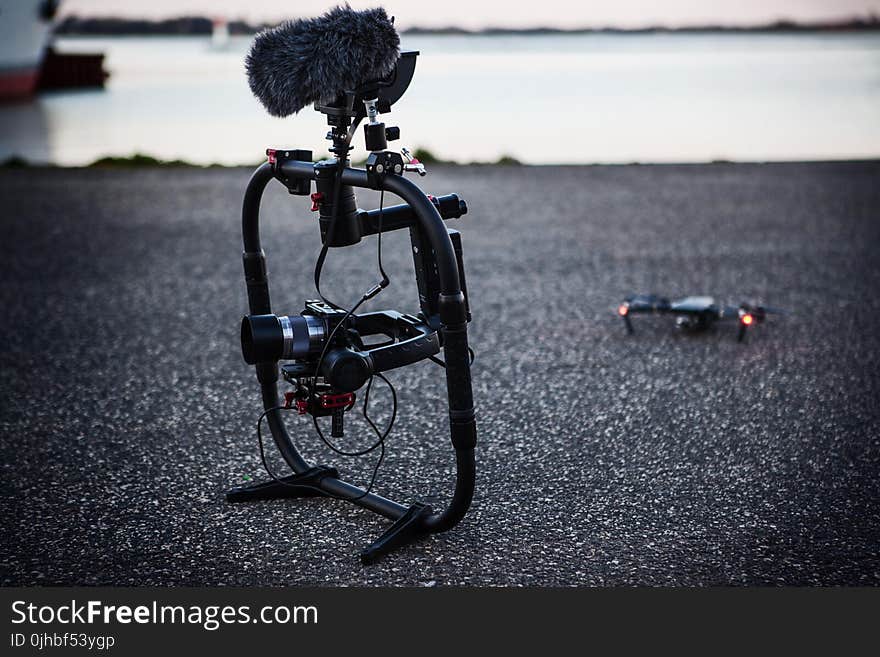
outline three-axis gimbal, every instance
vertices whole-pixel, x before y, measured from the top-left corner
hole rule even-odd
[[[254,172],[245,194],[242,213],[243,257],[249,309],[240,326],[244,360],[256,367],[264,411],[274,442],[294,474],[228,491],[228,502],[320,496],[349,501],[394,521],[387,531],[360,554],[366,564],[423,535],[449,530],[465,516],[474,493],[476,428],[472,394],[467,326],[470,318],[459,231],[448,229],[443,220],[460,217],[468,211],[465,202],[453,194],[436,198],[428,196],[402,174],[409,170],[424,175],[423,166],[386,150],[387,142],[400,136],[397,128],[386,128],[377,117],[402,95],[412,78],[417,52],[403,52],[393,75],[344,95],[332,104],[315,106],[327,119],[334,158],[314,163],[310,151],[268,149],[268,160]],[[363,388],[367,397],[373,376],[429,358],[445,367],[450,428],[457,469],[454,492],[447,508],[440,512],[423,503],[403,505],[343,480],[335,468],[308,463],[293,444],[281,413],[288,408],[310,416],[323,440],[317,417],[331,417],[331,438],[343,436],[345,415],[354,406],[357,392]],[[301,314],[275,315],[270,302],[266,263],[259,232],[260,201],[268,182],[274,179],[283,184],[292,195],[309,196],[318,215],[323,246],[317,272],[329,248],[341,248],[360,242],[363,238],[401,229],[409,230],[421,311],[415,314],[387,311],[356,314],[359,304],[377,295],[388,281],[371,288],[353,308],[345,309],[324,299],[307,301]],[[354,188],[388,191],[403,199],[403,204],[366,211],[358,208]],[[350,168],[348,156],[354,130],[363,118],[370,120],[364,129],[369,155],[364,169]],[[292,389],[279,398],[279,373]]]

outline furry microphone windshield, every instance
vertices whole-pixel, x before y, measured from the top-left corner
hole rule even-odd
[[[393,71],[399,56],[399,35],[382,7],[357,11],[347,5],[335,7],[320,17],[288,21],[258,34],[245,61],[250,89],[271,115],[281,117],[292,115],[311,103],[330,103],[346,91],[352,91],[370,81],[383,78]]]

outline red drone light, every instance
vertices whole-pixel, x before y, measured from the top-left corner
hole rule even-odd
[[[628,306],[624,304],[619,306],[618,311],[619,315],[624,316],[628,315]]]
[[[752,324],[754,320],[753,316],[750,314],[746,314],[742,316],[741,320],[744,325],[748,326]]]

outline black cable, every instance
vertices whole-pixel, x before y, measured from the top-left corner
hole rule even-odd
[[[339,305],[326,298],[320,290],[320,280],[323,267],[328,251],[328,244],[332,244],[337,222],[338,207],[341,191],[342,181],[341,181],[350,144],[354,134],[362,119],[358,118],[351,127],[341,152],[338,146],[336,149],[337,165],[334,175],[334,186],[330,224],[323,244],[317,260],[314,272],[314,281],[317,293],[324,302],[333,308],[342,309]]]
[[[317,293],[321,299],[323,301],[332,308],[341,309],[339,305],[327,299],[321,291],[320,286],[320,280],[324,262],[329,249],[326,245],[323,245],[318,257],[314,273],[314,282]],[[330,234],[330,230],[328,230],[328,235]],[[332,222],[330,226],[334,225]]]
[[[396,419],[397,411],[397,399],[396,390],[389,380],[380,373],[375,373],[368,381],[364,399],[363,414],[367,422],[376,434],[378,438],[376,442],[370,446],[361,450],[350,452],[340,449],[327,440],[319,426],[316,416],[312,416],[315,428],[319,436],[326,446],[334,452],[340,455],[350,457],[363,456],[373,451],[381,445],[389,434]],[[380,431],[368,414],[369,395],[374,377],[378,377],[385,382],[392,394],[392,413],[387,427],[384,432]]]
[[[322,364],[328,350],[337,331],[346,324],[348,320],[354,313],[368,298],[365,293],[358,302],[349,310],[345,314],[342,319],[338,322],[324,342],[324,345],[316,365],[314,375],[315,380],[319,375]]]
[[[369,493],[373,486],[377,477],[379,469],[385,458],[385,440],[393,427],[397,413],[397,397],[395,388],[387,378],[380,373],[374,374],[386,383],[392,395],[392,414],[385,431],[381,436],[379,441],[381,449],[379,458],[375,464],[371,480],[365,494]],[[364,418],[378,435],[378,429],[373,421],[368,414],[369,395],[372,384],[373,377],[371,377],[365,392],[363,409],[362,410]]]
[[[316,486],[308,484],[292,484],[281,479],[270,469],[266,458],[261,428],[263,420],[270,412],[285,410],[294,410],[283,406],[275,406],[264,411],[259,417],[257,423],[257,433],[259,449],[263,468],[273,481],[280,485],[287,486],[293,488],[307,488],[338,499],[349,499],[336,496]]]
[[[329,497],[347,501],[356,501],[361,499],[371,492],[376,480],[379,469],[385,457],[385,447],[384,442],[391,430],[396,419],[397,405],[396,391],[390,381],[381,374],[377,374],[389,387],[392,392],[393,402],[392,416],[384,433],[380,433],[374,422],[368,415],[369,389],[372,384],[372,376],[369,382],[364,401],[363,412],[365,418],[372,428],[380,437],[377,443],[363,453],[374,451],[377,447],[381,448],[379,458],[375,464],[369,485],[360,495],[353,497],[345,497],[333,494],[319,487],[307,483],[292,484],[281,479],[271,470],[266,457],[262,432],[262,421],[271,411],[294,410],[285,406],[276,406],[266,410],[259,416],[257,423],[257,432],[259,449],[262,463],[264,469],[271,479],[280,485],[296,488],[306,488],[317,491]]]
[[[429,356],[428,359],[445,369],[446,365],[445,361],[435,356]],[[468,347],[468,350],[470,358],[469,366],[472,366],[475,360],[475,353],[471,347]]]
[[[393,427],[397,414],[397,397],[395,388],[387,378],[380,373],[375,373],[368,381],[364,397],[363,416],[377,437],[377,441],[365,449],[351,452],[340,449],[326,438],[321,429],[316,415],[311,417],[317,434],[324,444],[335,453],[352,457],[365,455],[380,447],[380,456],[375,465],[370,483],[364,493],[354,498],[342,498],[352,502],[369,494],[374,484],[380,467],[385,457],[385,440]],[[379,221],[377,236],[377,261],[382,278],[376,285],[369,289],[335,326],[327,338],[316,365],[313,381],[319,376],[322,363],[337,331],[342,327],[361,305],[375,296],[390,284],[390,279],[383,268],[381,239],[384,203],[384,190],[380,190]],[[375,375],[385,382],[392,394],[392,413],[386,430],[382,433],[368,414],[369,397]],[[327,244],[331,243],[336,221],[341,174],[344,169],[344,160],[340,157],[336,173],[332,215],[325,244],[322,248],[315,266],[315,284],[318,294],[325,303],[341,310],[342,308],[325,298],[320,289],[320,277],[328,249]],[[283,484],[269,469],[264,456],[261,427],[262,419],[269,411],[265,411],[258,421],[258,435],[264,467],[269,475],[277,482]],[[310,396],[318,393],[313,383],[309,391]]]
[[[397,399],[396,390],[389,380],[382,373],[375,373],[368,383],[364,398],[364,402],[362,412],[365,419],[378,434],[378,430],[373,421],[368,414],[369,395],[372,384],[373,377],[377,377],[383,381],[388,387],[392,395],[392,415],[389,421],[389,425],[382,435],[383,439],[387,437],[396,419],[397,411]]]
[[[322,363],[336,333],[348,320],[360,306],[390,284],[390,280],[382,267],[381,246],[382,225],[384,202],[384,190],[380,192],[379,223],[377,234],[377,257],[379,269],[382,275],[382,280],[364,294],[361,298],[345,315],[341,321],[337,323],[326,340],[316,365],[314,379],[319,376]],[[393,415],[388,429],[383,436],[371,421],[367,418],[376,433],[380,438],[374,445],[358,452],[347,452],[336,447],[325,437],[318,424],[317,417],[313,416],[313,422],[319,437],[332,451],[345,456],[358,456],[366,454],[376,449],[390,430],[396,416],[397,401],[396,392],[388,380],[377,372],[374,376],[378,376],[384,380],[392,392],[393,400]],[[372,375],[367,385],[366,399],[368,399],[373,377]],[[311,389],[309,394],[316,394],[317,390]]]
[[[328,448],[340,455],[352,457],[362,456],[372,452],[379,447],[380,455],[374,467],[369,485],[360,496],[353,498],[345,498],[351,501],[358,500],[370,493],[375,483],[379,469],[385,458],[385,440],[390,433],[396,420],[398,404],[396,390],[389,380],[380,373],[375,373],[368,381],[364,396],[363,415],[369,425],[377,436],[377,441],[365,449],[352,452],[348,452],[340,449],[327,440],[319,426],[316,416],[312,416],[314,426],[320,438]],[[381,432],[373,420],[369,417],[368,410],[370,392],[374,376],[385,382],[392,394],[392,413],[385,431]]]
[[[384,188],[380,190],[379,213],[377,235],[377,254],[378,268],[382,278],[379,284],[382,288],[387,287],[390,283],[390,279],[383,267],[382,258],[382,239],[383,219],[384,197]]]
[[[391,283],[383,268],[381,242],[384,199],[384,190],[380,192],[379,221],[377,235],[377,257],[379,269],[382,276],[382,280],[362,295],[361,299],[348,311],[340,322],[335,326],[326,340],[315,369],[315,378],[319,376],[322,363],[336,333],[340,327],[346,324],[348,320],[361,305],[375,296]],[[316,287],[320,278],[320,268],[323,264],[322,256],[326,255],[327,247],[323,246],[319,260],[316,266]]]

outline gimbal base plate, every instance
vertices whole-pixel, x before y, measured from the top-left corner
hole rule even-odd
[[[282,477],[278,479],[230,489],[226,493],[226,501],[232,503],[256,501],[285,498],[322,497],[330,496],[320,489],[321,479],[328,477],[338,478],[338,471],[334,468],[323,466],[314,466],[303,473]]]

